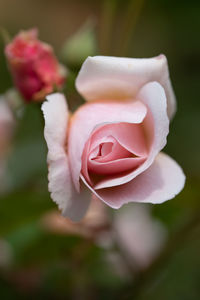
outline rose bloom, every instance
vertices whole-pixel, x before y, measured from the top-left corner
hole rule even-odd
[[[118,211],[114,216],[114,220],[113,220],[115,232],[119,247],[123,250],[130,262],[135,269],[143,269],[150,265],[154,258],[158,255],[162,248],[166,240],[167,235],[167,231],[163,224],[158,220],[153,218],[151,214],[150,207],[146,205],[141,205],[132,203],[127,205]]]
[[[28,31],[22,31],[7,45],[5,49],[5,53],[8,63],[13,79],[15,85],[20,92],[22,94],[26,101],[37,100],[43,100],[47,94],[51,93],[55,88],[60,89],[64,84],[66,75],[66,71],[63,66],[59,64],[54,54],[53,50],[51,46],[38,40],[38,34],[36,28]]]
[[[175,114],[175,98],[170,81],[166,57],[163,55],[154,58],[146,59],[139,59],[108,57],[99,56],[87,58],[82,67],[76,81],[76,88],[88,102],[80,107],[73,115],[69,113],[65,97],[59,93],[50,95],[42,107],[45,120],[45,137],[48,147],[49,183],[49,190],[52,198],[59,206],[65,216],[77,221],[81,219],[87,210],[91,197],[91,193],[109,206],[116,209],[129,202],[138,202],[161,203],[174,197],[184,186],[185,177],[181,169],[176,162],[167,155],[159,151],[165,146],[169,128],[169,119]]]

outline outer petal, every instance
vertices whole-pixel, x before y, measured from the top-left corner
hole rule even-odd
[[[168,114],[170,118],[173,116],[176,110],[176,102],[169,76],[168,66],[166,57],[164,55],[160,55],[154,58],[138,59],[128,58],[108,57],[104,56],[88,57],[84,63],[80,71],[76,81],[76,85],[77,89],[84,98],[89,101],[92,100],[102,100],[135,98],[136,95],[143,85],[147,84],[148,82],[157,81],[163,86],[167,97],[168,109]]]
[[[160,84],[156,82],[152,82],[147,84],[142,88],[137,96],[148,108],[148,112],[143,123],[146,128],[147,132],[147,138],[152,139],[151,143],[151,148],[147,159],[141,166],[131,173],[123,176],[114,177],[109,179],[103,180],[96,185],[94,189],[100,189],[120,185],[128,182],[146,170],[152,164],[154,160],[157,155],[166,144],[166,138],[168,134],[169,130],[169,120],[167,115],[166,106],[166,97],[163,89]]]
[[[100,199],[110,206],[114,208],[119,208],[124,204],[130,202],[139,202],[152,203],[157,204],[173,198],[183,189],[185,181],[185,176],[182,170],[178,164],[174,160],[164,153],[160,153],[155,160],[151,167],[140,175],[130,182],[123,185],[107,189],[98,190],[97,193]]]
[[[117,123],[122,122],[137,123],[141,123],[145,117],[147,110],[145,105],[141,102],[127,102],[129,101],[121,103],[108,102],[102,103],[91,103],[83,105],[74,115],[72,118],[70,126],[69,139],[68,138],[69,160],[71,165],[72,175],[73,181],[76,187],[77,191],[79,190],[79,179],[81,168],[81,159],[84,147],[92,131],[99,126],[108,123]]]
[[[64,95],[58,93],[47,96],[47,100],[42,106],[42,110],[44,115],[45,121],[45,126],[44,133],[48,148],[49,180],[49,190],[51,194],[52,199],[57,203],[59,207],[62,211],[64,216],[71,218],[73,221],[77,221],[81,219],[85,213],[88,207],[90,200],[88,189],[82,186],[81,193],[77,193],[74,188],[71,178],[71,174],[68,159],[65,148],[68,125],[68,110]]]

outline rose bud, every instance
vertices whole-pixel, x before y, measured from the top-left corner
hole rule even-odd
[[[5,53],[8,63],[13,79],[15,85],[22,95],[27,102],[34,100],[39,101],[44,99],[46,95],[52,92],[56,89],[61,89],[65,81],[66,75],[66,71],[64,67],[58,63],[52,48],[51,46],[38,40],[38,33],[36,29],[33,29],[28,31],[22,31],[7,45],[5,49]]]
[[[79,92],[88,102],[82,106],[71,116],[69,112],[65,98],[61,93],[53,94],[47,97],[48,101],[43,104],[42,108],[45,120],[45,128],[44,132],[48,147],[49,183],[49,189],[52,198],[59,206],[65,216],[77,221],[81,219],[87,210],[91,197],[91,193],[109,206],[116,209],[129,202],[152,203],[161,203],[172,198],[182,190],[185,181],[185,177],[182,170],[174,160],[164,153],[160,152],[166,144],[166,140],[169,130],[169,118],[175,113],[175,98],[169,78],[167,59],[163,55],[158,57],[149,59],[135,59],[97,56],[87,58],[82,67],[76,81],[76,86]]]

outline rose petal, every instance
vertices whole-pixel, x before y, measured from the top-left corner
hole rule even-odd
[[[140,124],[122,123],[119,123],[115,124],[108,124],[99,128],[92,134],[91,141],[91,146],[96,146],[102,142],[101,140],[104,140],[107,136],[111,136],[115,138],[122,147],[123,147],[135,155],[140,156],[145,156],[147,153],[147,149],[144,134],[143,128]]]
[[[117,173],[130,171],[134,169],[140,165],[144,162],[145,158],[139,157],[135,157],[137,158],[124,158],[118,159],[108,162],[100,162],[100,163],[94,160],[89,162],[88,166],[89,170],[90,171],[96,174],[100,174],[104,175],[111,174],[115,174]]]
[[[99,196],[100,199],[113,208],[120,208],[124,204],[130,202],[141,202],[158,204],[173,198],[183,189],[185,181],[185,176],[182,170],[178,164],[174,160],[164,153],[160,153],[156,158],[153,164],[144,172],[138,176],[130,182],[119,186],[107,189],[98,190],[95,194]]]
[[[77,193],[77,192],[74,187],[73,187],[71,196],[68,201],[68,205],[66,207],[63,211],[62,215],[65,217],[69,217],[72,221],[77,222],[79,222],[85,215],[89,207],[91,200],[91,192],[87,187],[81,180],[80,183],[80,193]]]
[[[49,173],[48,177],[49,181],[49,190],[51,194],[52,199],[57,203],[59,207],[62,211],[64,216],[70,217],[72,220],[77,221],[81,219],[85,213],[88,207],[90,201],[90,197],[88,195],[88,189],[82,188],[80,195],[75,190],[71,178],[69,164],[68,159],[65,148],[68,124],[68,110],[64,95],[58,93],[47,96],[47,101],[42,106],[42,110],[44,115],[45,121],[45,126],[44,133],[48,148],[48,155]]]
[[[69,148],[69,159],[71,167],[73,182],[78,192],[79,188],[79,179],[81,168],[81,159],[84,147],[91,133],[94,129],[107,123],[118,123],[122,122],[137,123],[141,123],[145,117],[147,111],[146,107],[143,103],[139,102],[132,102],[128,101],[121,103],[108,102],[102,103],[89,103],[84,105],[79,109],[76,112],[72,118],[71,122],[68,142]]]
[[[44,133],[48,148],[48,158],[50,161],[57,160],[66,156],[65,146],[68,126],[68,119],[69,117],[67,104],[65,100],[64,95],[57,93],[46,96],[47,100],[42,106],[42,110],[44,115],[45,120],[45,124]]]
[[[153,162],[155,158],[160,151],[166,144],[166,138],[169,131],[169,121],[166,110],[166,98],[164,90],[160,84],[156,82],[152,82],[145,85],[141,90],[137,96],[148,108],[148,112],[146,117],[144,121],[144,126],[146,126],[148,131],[148,135],[150,139],[154,138],[153,139],[150,152],[146,161],[138,168],[134,171],[126,175],[122,176],[114,176],[109,179],[105,179],[98,183],[95,187],[95,189],[100,189],[120,185],[126,183],[130,181],[141,173],[145,171]]]
[[[125,206],[118,211],[113,215],[114,219],[113,221],[114,225],[113,224],[118,239],[119,245],[125,252],[128,257],[130,257],[130,263],[132,263],[135,268],[144,269],[148,266],[159,253],[166,240],[167,236],[167,230],[165,226],[158,219],[153,217],[151,213],[151,207],[145,204],[138,203],[136,204],[130,203]]]
[[[105,156],[100,156],[94,157],[93,151],[87,154],[88,163],[88,167],[90,171],[95,173],[104,175],[109,174],[115,174],[120,172],[124,172],[131,171],[143,163],[146,158],[147,152],[144,137],[144,133],[141,124],[119,123],[115,124],[111,124],[105,125],[99,128],[92,134],[91,141],[91,149],[96,149],[96,147],[103,143],[103,145],[112,144],[112,150]],[[141,157],[135,157],[136,155]]]
[[[112,137],[110,137],[112,142],[103,142],[101,149],[101,155],[100,157],[96,151],[97,147],[99,150],[99,146],[96,147],[93,151],[89,153],[89,157],[88,161],[92,161],[91,162],[95,161],[99,163],[104,163],[112,161],[123,158],[133,157],[133,154],[131,153],[123,147],[117,142],[117,140]],[[105,152],[106,149],[109,152]]]
[[[176,102],[169,76],[168,66],[166,57],[164,55],[160,55],[153,58],[142,59],[124,58],[100,56],[92,57],[88,57],[82,66],[76,81],[76,87],[80,94],[87,100],[108,100],[125,99],[130,98],[134,99],[136,95],[143,86],[149,82],[156,81],[162,85],[166,93],[168,105],[168,114],[171,119],[176,111]]]
[[[115,125],[119,125],[119,124],[113,124],[109,125],[101,126],[102,132],[100,129],[99,134],[103,133],[102,137],[97,135],[96,140],[94,136],[96,132],[93,134],[91,139],[85,145],[82,157],[82,173],[87,181],[93,186],[94,182],[98,182],[96,177],[92,176],[95,174],[109,175],[114,174],[121,172],[126,172],[126,174],[134,169],[143,163],[146,158],[146,154],[139,157],[135,156],[125,148],[119,144],[117,140],[111,136],[106,136],[106,133],[111,133],[109,129],[111,128],[107,128],[108,132],[106,130],[104,127],[113,127]],[[99,145],[103,145],[101,149],[101,153],[104,145],[111,144],[113,145],[108,149],[112,150],[104,156],[98,156],[99,150]],[[138,124],[131,124],[127,123],[127,124],[133,126],[133,130],[131,138],[133,139],[133,136],[135,132],[134,126]],[[122,125],[126,125],[123,123],[119,123]],[[128,126],[127,130],[131,128]],[[90,143],[92,145],[89,147]],[[87,172],[90,171],[90,173]]]

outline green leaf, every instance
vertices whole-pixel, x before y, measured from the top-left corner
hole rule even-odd
[[[63,47],[61,54],[63,61],[68,65],[74,67],[79,67],[88,56],[92,56],[96,54],[97,52],[97,43],[95,33],[95,25],[94,21],[90,19],[72,36],[68,38]]]

